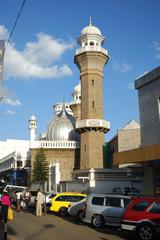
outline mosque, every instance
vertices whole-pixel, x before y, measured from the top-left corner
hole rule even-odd
[[[73,180],[79,176],[84,176],[84,172],[92,176],[92,171],[95,169],[103,169],[103,155],[104,135],[110,128],[110,122],[103,120],[103,98],[102,94],[103,84],[103,69],[105,64],[107,64],[109,57],[108,51],[102,47],[104,40],[100,30],[90,22],[87,27],[83,28],[77,41],[80,46],[76,51],[74,58],[74,62],[80,70],[80,82],[74,89],[72,94],[73,98],[72,103],[57,103],[53,106],[54,112],[53,116],[48,124],[47,131],[41,134],[39,138],[36,137],[37,122],[36,116],[32,115],[29,120],[28,125],[30,133],[30,138],[28,141],[20,140],[15,140],[9,139],[5,141],[0,141],[0,172],[1,176],[7,176],[10,183],[19,184],[28,184],[31,180],[33,165],[37,153],[40,148],[44,149],[45,156],[49,163],[50,172],[47,187],[48,191],[55,190],[60,181],[69,181]]]

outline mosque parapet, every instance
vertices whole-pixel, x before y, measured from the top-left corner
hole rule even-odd
[[[33,146],[30,148],[47,148],[58,149],[56,148],[63,149],[75,149],[80,147],[79,144],[79,142],[77,141],[64,141],[66,140],[60,141],[46,141],[42,140],[44,141],[35,141]]]
[[[109,131],[110,129],[110,123],[111,122],[100,119],[86,119],[82,120],[76,121],[76,130],[82,132],[89,130],[92,128],[94,130],[100,130],[104,132],[105,133]]]
[[[76,50],[76,55],[80,54],[84,52],[92,51],[101,52],[108,56],[109,54],[107,50],[100,46],[92,46],[94,47],[88,46],[84,46],[86,47],[82,47]]]

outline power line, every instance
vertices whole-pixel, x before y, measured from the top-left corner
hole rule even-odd
[[[15,21],[11,31],[8,39],[5,47],[0,59],[0,63],[1,62],[4,56],[4,54],[7,48],[9,43],[14,31],[17,24],[19,18],[24,7],[26,0],[23,0],[21,7]]]

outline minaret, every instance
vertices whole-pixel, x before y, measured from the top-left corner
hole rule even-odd
[[[104,134],[108,131],[110,127],[110,123],[104,120],[103,119],[103,101],[102,94],[103,84],[102,86],[103,78],[103,71],[104,65],[108,62],[109,56],[107,50],[101,47],[104,41],[104,38],[98,28],[92,25],[91,21],[90,19],[90,24],[82,30],[79,38],[78,39],[78,43],[81,47],[76,50],[76,54],[74,58],[74,62],[78,67],[80,71],[81,89],[81,120],[76,122],[76,128],[80,133],[81,138],[80,143],[80,169],[91,168],[103,168],[103,154]]]
[[[37,121],[35,116],[33,114],[28,121],[29,123],[30,137],[30,148],[32,148],[32,146],[33,146],[36,139],[36,135]]]
[[[70,105],[71,110],[72,108],[73,115],[76,120],[80,120],[81,118],[81,87],[80,83],[76,86],[75,87],[72,94],[73,98],[73,100]]]

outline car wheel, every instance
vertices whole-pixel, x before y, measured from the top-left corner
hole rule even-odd
[[[100,215],[95,215],[94,217],[93,215],[92,221],[92,225],[97,228],[103,227],[104,225],[104,218]]]
[[[82,221],[83,217],[83,210],[81,210],[77,213],[77,217],[76,215],[78,221]]]
[[[68,215],[68,211],[67,208],[63,207],[61,209],[60,207],[59,214],[61,216],[67,216]]]
[[[140,240],[151,240],[155,239],[155,235],[156,233],[154,228],[151,224],[147,223],[145,223],[141,224],[139,227],[138,225],[137,232],[138,236]]]

